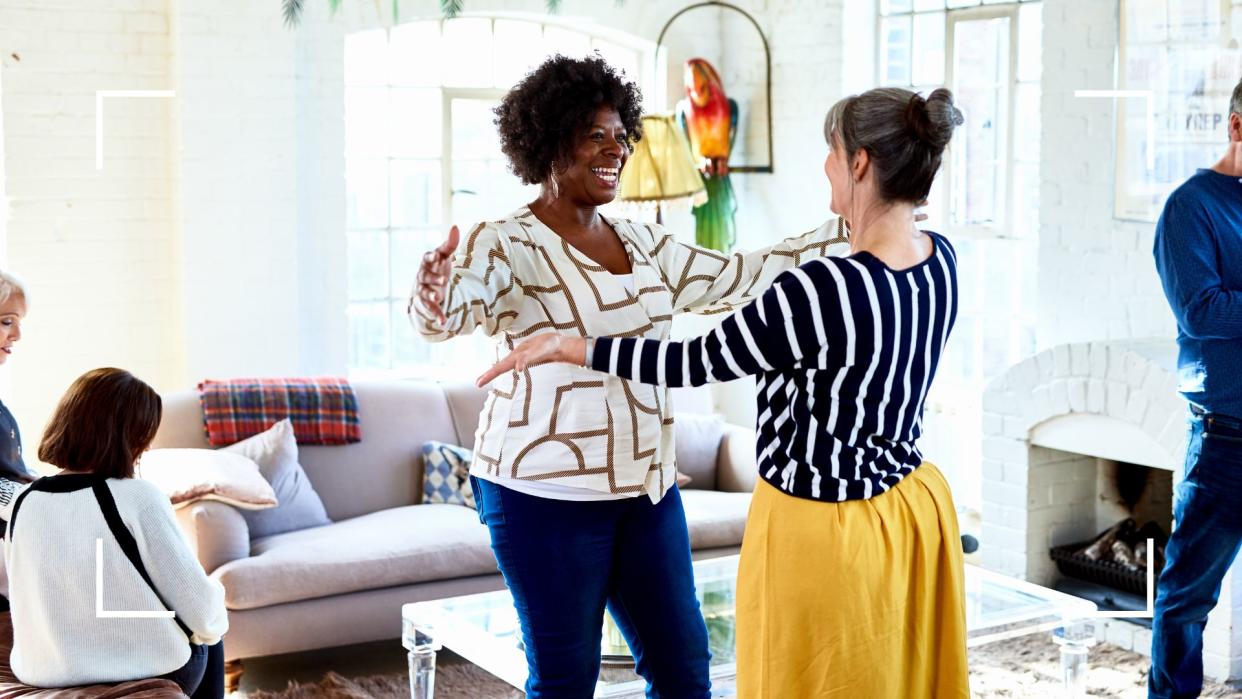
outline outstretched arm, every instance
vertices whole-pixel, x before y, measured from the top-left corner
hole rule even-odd
[[[517,315],[522,294],[511,268],[507,245],[503,233],[493,224],[480,223],[466,237],[465,249],[454,257],[458,243],[458,229],[454,225],[446,242],[425,255],[407,310],[416,329],[427,340],[437,342],[459,335],[467,335],[480,327],[487,335],[494,335],[508,327]]]
[[[637,338],[607,338],[589,339],[548,334],[533,337],[517,345],[512,352],[478,379],[481,387],[507,371],[524,371],[528,366],[551,362],[572,363],[640,382],[674,387],[693,386],[733,380],[745,376],[792,366],[805,357],[821,352],[826,345],[822,319],[818,317],[820,302],[814,286],[804,271],[795,269],[782,276],[762,296],[727,318],[711,333],[686,341],[665,341]]]
[[[722,254],[716,251],[676,242],[672,234],[660,227],[650,228],[655,242],[653,258],[671,292],[674,310],[707,313],[729,312],[748,302],[766,290],[779,275],[811,259],[826,256],[847,255],[849,248],[846,223],[835,217],[814,230],[766,248],[747,253]]]

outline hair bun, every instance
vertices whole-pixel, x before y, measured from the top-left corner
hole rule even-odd
[[[937,88],[926,99],[916,94],[911,100],[906,115],[908,128],[918,140],[938,149],[946,148],[951,139],[955,128],[964,123],[963,115],[955,106],[952,92],[945,88]]]

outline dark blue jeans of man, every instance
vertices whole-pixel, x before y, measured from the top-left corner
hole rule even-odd
[[[588,699],[593,695],[600,668],[604,606],[612,613],[636,660],[636,671],[646,680],[649,699],[707,699],[710,695],[708,635],[695,592],[689,538],[680,493],[675,486],[655,505],[646,496],[610,501],[568,501],[536,497],[472,477],[479,517],[489,528],[492,546],[520,619],[529,670],[525,691],[528,699]]]
[[[1153,627],[1152,668],[1149,679],[1149,697],[1156,699],[1176,699],[1199,696],[1203,680],[1203,632],[1209,612],[1217,603],[1222,583],[1242,543],[1242,421],[1224,416],[1192,414],[1183,481],[1176,488],[1174,508],[1175,527],[1166,549],[1166,564],[1158,580]]]

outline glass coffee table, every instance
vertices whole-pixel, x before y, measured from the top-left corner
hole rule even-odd
[[[403,644],[409,651],[411,693],[414,699],[433,699],[435,654],[442,646],[516,688],[523,688],[528,674],[518,620],[508,591],[502,591],[403,605]],[[1068,689],[1073,690],[1085,672],[1087,650],[1095,637],[1087,622],[1097,608],[1091,602],[968,565],[966,575],[968,646],[975,646],[1030,634],[1063,629],[1060,641]],[[737,555],[697,561],[694,565],[696,591],[708,626],[713,697],[735,697],[735,596],[738,559]],[[628,652],[610,619],[605,622],[602,653],[605,660],[595,692],[595,697],[643,697],[646,683],[623,661]]]

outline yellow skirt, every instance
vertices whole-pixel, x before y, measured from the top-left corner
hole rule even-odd
[[[864,501],[820,502],[789,496],[760,479],[754,493],[743,540],[737,592],[738,699],[807,699],[824,697],[855,699],[969,698],[967,663],[963,557],[955,512],[948,484],[935,466],[926,462],[889,492]]]

